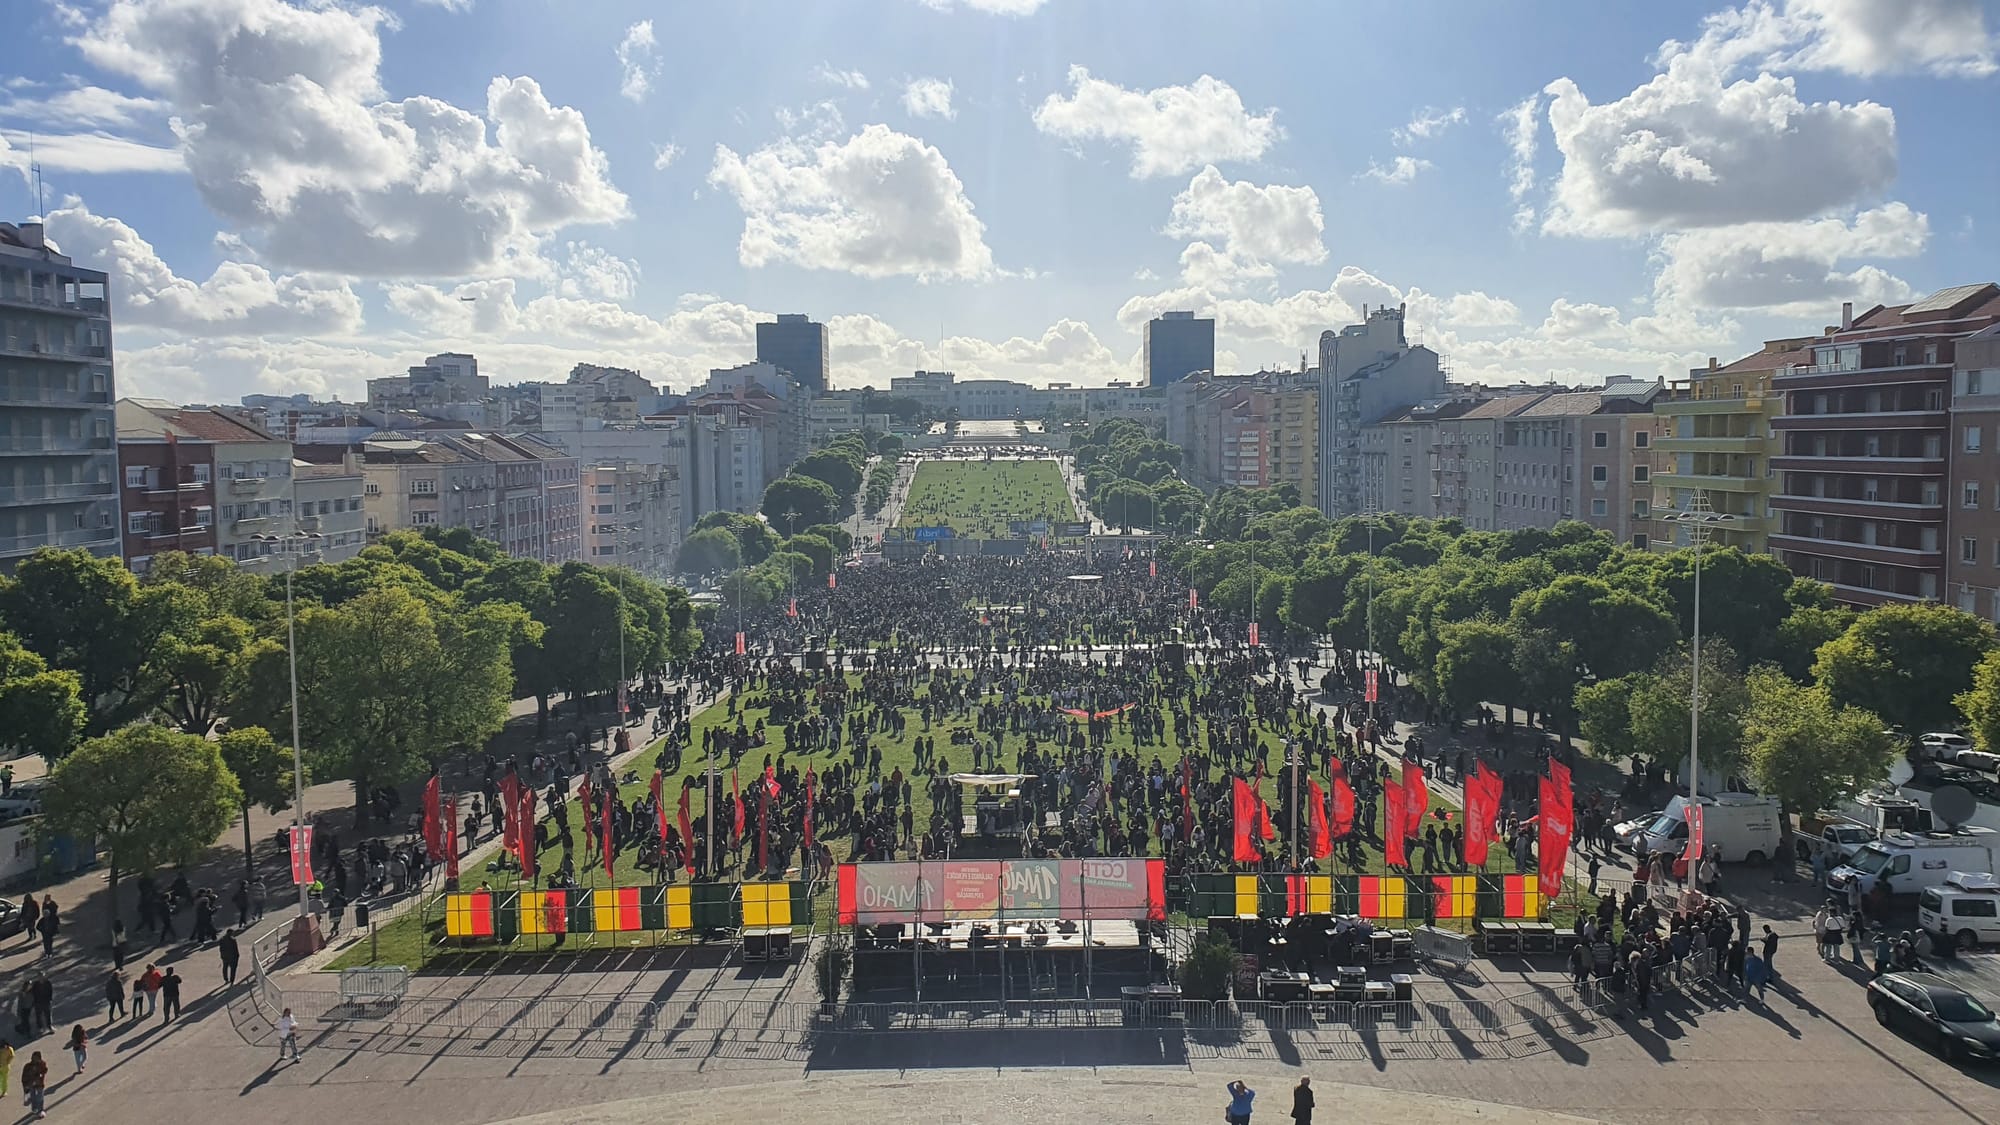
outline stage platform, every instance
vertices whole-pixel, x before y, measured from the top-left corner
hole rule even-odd
[[[950,922],[864,926],[855,931],[853,981],[854,999],[879,1002],[954,999],[1117,998],[1123,989],[1166,979],[1167,966],[1164,947],[1154,932],[1133,921],[1101,920],[1084,925],[1055,922]]]

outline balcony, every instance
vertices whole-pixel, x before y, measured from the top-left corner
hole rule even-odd
[[[1769,439],[1759,436],[1692,436],[1688,437],[1659,437],[1654,440],[1654,448],[1662,452],[1675,453],[1723,453],[1754,454],[1764,452]]]
[[[231,525],[232,531],[245,532],[261,532],[269,525],[273,517],[269,516],[246,516],[233,519]]]
[[[1652,476],[1650,483],[1659,487],[1697,489],[1730,492],[1755,492],[1765,490],[1769,479],[1728,476],[1672,473],[1657,473]]]
[[[0,307],[23,309],[38,312],[82,318],[105,316],[105,305],[102,298],[88,298],[72,301],[45,294],[33,293],[10,293],[0,292]]]
[[[79,364],[88,364],[105,357],[106,349],[100,346],[58,350],[50,346],[28,341],[0,341],[0,357]]]
[[[82,454],[111,451],[114,447],[114,439],[108,435],[76,438],[36,435],[28,436],[0,435],[0,455],[14,454],[20,455]]]
[[[24,406],[44,406],[61,409],[81,409],[109,404],[110,398],[108,392],[0,385],[0,403]]]
[[[1658,402],[1653,409],[1656,414],[1667,416],[1733,414],[1754,414],[1762,412],[1766,404],[1766,397],[1688,399]]]
[[[1773,509],[1823,515],[1929,523],[1941,523],[1946,516],[1942,504],[1928,504],[1788,494],[1778,494],[1770,497],[1768,503]]]
[[[1948,425],[1949,417],[1945,410],[1926,410],[1780,415],[1771,420],[1772,428],[1779,430],[1897,430],[1928,429],[1942,430]]]
[[[233,477],[228,480],[228,490],[232,495],[253,494],[261,492],[268,482],[268,478],[262,477],[251,478],[245,477]]]
[[[1774,471],[1853,473],[1905,476],[1932,476],[1944,474],[1946,464],[1943,458],[1817,455],[1786,454],[1772,457],[1769,462]]]
[[[1784,369],[1773,375],[1773,386],[1779,388],[1809,388],[1813,390],[1898,383],[1942,382],[1948,378],[1952,363],[1948,361],[1932,363],[1909,363],[1842,369],[1833,363]]]
[[[296,522],[298,532],[306,534],[315,534],[321,532],[321,518],[317,516],[300,517]]]
[[[1942,568],[1944,561],[1943,551],[1904,548],[1773,532],[1768,537],[1769,545],[1775,549],[1794,551],[1807,555],[1843,559],[1868,564],[1882,564],[1921,569]]]
[[[15,555],[43,548],[64,548],[116,543],[117,533],[115,528],[70,530],[56,533],[40,533],[0,538],[0,555]]]
[[[28,504],[70,500],[88,500],[115,496],[116,486],[110,482],[75,483],[9,486],[0,486],[0,505]]]
[[[208,488],[208,482],[186,481],[177,484],[169,482],[156,482],[145,487],[142,492],[148,497],[161,497],[179,494],[193,494]]]

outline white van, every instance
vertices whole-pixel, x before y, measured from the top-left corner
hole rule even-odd
[[[1941,886],[1924,889],[1920,895],[1918,916],[1920,928],[1938,938],[1954,942],[1961,950],[1970,950],[1982,943],[2000,943],[2000,882],[1993,874],[1951,871]]]
[[[1918,834],[1894,831],[1862,847],[1853,860],[1832,870],[1827,877],[1827,888],[1841,892],[1857,882],[1863,894],[1872,892],[1879,877],[1889,876],[1893,893],[1916,894],[1926,888],[1942,886],[1953,871],[1992,871],[1996,866],[1996,834],[1990,828],[1963,826],[1953,831]]]
[[[1701,797],[1704,845],[1709,850],[1720,849],[1720,859],[1725,862],[1761,863],[1777,854],[1780,837],[1780,803],[1774,798],[1744,793],[1726,793]],[[1675,796],[1645,833],[1648,854],[1686,851],[1689,830],[1685,815],[1687,798]]]

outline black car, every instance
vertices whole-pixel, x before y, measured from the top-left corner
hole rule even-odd
[[[1869,1002],[1880,1024],[1900,1030],[1930,1044],[1945,1060],[1991,1061],[2000,1056],[2000,1018],[1981,1001],[1940,976],[1924,973],[1891,973],[1875,979],[1868,984]]]

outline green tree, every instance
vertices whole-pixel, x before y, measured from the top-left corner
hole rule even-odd
[[[790,534],[810,525],[829,521],[838,514],[838,498],[834,490],[821,480],[797,475],[788,475],[771,482],[764,491],[762,511],[782,533]]]
[[[88,709],[86,735],[101,734],[140,719],[156,710],[168,685],[157,663],[162,638],[191,627],[199,611],[199,601],[183,589],[170,585],[142,588],[119,559],[97,557],[83,550],[45,550],[22,561],[11,579],[0,580],[0,615],[26,648],[42,657],[52,667],[74,671],[80,679],[80,695]]]
[[[644,624],[633,619],[623,598],[609,577],[594,567],[572,562],[557,568],[550,581],[550,596],[541,615],[543,657],[555,672],[555,681],[574,701],[615,687],[622,670],[641,665],[634,658],[649,638],[637,636]]]
[[[1792,856],[1792,815],[1810,814],[1886,777],[1895,753],[1895,741],[1884,731],[1882,718],[1868,711],[1836,704],[1823,688],[1802,686],[1774,668],[1763,667],[1749,673],[1746,689],[1750,700],[1743,727],[1745,758],[1759,790],[1778,796],[1787,815],[1781,818],[1780,856]]]
[[[861,486],[863,474],[863,463],[860,457],[843,450],[829,448],[815,451],[795,463],[789,472],[794,475],[819,481],[827,485],[836,498],[852,496]]]
[[[735,569],[743,563],[739,540],[725,528],[709,528],[693,532],[683,541],[676,567],[679,572],[699,575],[714,574]]]
[[[1440,699],[1455,716],[1466,714],[1486,703],[1498,703],[1509,707],[1521,698],[1522,685],[1513,660],[1516,639],[1506,624],[1487,618],[1448,624],[1442,628],[1434,675]]]
[[[162,637],[155,663],[168,682],[159,711],[184,732],[205,738],[229,710],[236,693],[241,690],[250,662],[256,659],[260,647],[277,643],[257,638],[249,624],[233,615],[224,614],[203,619],[186,632]]]
[[[246,879],[255,879],[255,870],[249,816],[252,808],[262,808],[274,815],[290,808],[293,796],[293,757],[289,747],[282,746],[262,727],[251,726],[229,730],[220,737],[218,745],[222,760],[238,783],[241,796],[241,814]]]
[[[1634,753],[1656,764],[1673,764],[1685,757],[1690,735],[1691,660],[1685,650],[1663,660],[1653,672],[1635,675],[1628,704]],[[1741,753],[1742,725],[1750,701],[1742,673],[1726,640],[1704,641],[1701,666],[1701,758],[1708,767],[1726,776],[1740,773],[1744,764]]]
[[[80,695],[81,678],[69,670],[51,670],[40,656],[25,649],[13,635],[0,632],[0,741],[16,755],[28,753],[40,754],[51,766],[61,760],[76,744],[87,724],[87,711]]]
[[[223,761],[217,743],[157,725],[140,724],[87,740],[53,769],[42,794],[46,824],[57,833],[94,840],[110,854],[109,873],[113,923],[119,916],[117,885],[121,870],[144,874],[160,864],[191,861],[223,833],[242,801],[241,789]]]
[[[2000,744],[2000,649],[1987,653],[1974,668],[1970,687],[1956,696],[1954,702],[1966,721],[1967,728],[1980,749],[1990,751]]]
[[[822,536],[802,532],[785,541],[783,550],[806,555],[813,561],[813,577],[822,578],[832,570],[835,557],[833,544]]]
[[[1632,734],[1631,699],[1637,682],[1645,674],[1633,674],[1578,686],[1575,699],[1579,731],[1594,756],[1607,761],[1619,761],[1638,756],[1639,752]]]
[[[802,534],[817,535],[827,539],[834,549],[837,555],[844,556],[852,550],[854,536],[838,523],[819,523],[806,528]]]
[[[1658,606],[1628,592],[1615,589],[1600,578],[1566,574],[1545,586],[1522,593],[1515,602],[1511,613],[1520,632],[1545,628],[1571,647],[1578,662],[1577,678],[1612,678],[1651,667],[1675,640],[1675,628],[1670,617]]]
[[[1819,651],[1812,674],[1836,704],[1870,710],[1897,730],[1912,735],[1950,725],[1958,715],[1954,700],[1973,686],[1973,669],[1995,645],[1994,627],[1971,614],[1936,603],[1882,606],[1860,614],[1843,635],[1825,644]]]
[[[696,523],[693,530],[698,532],[712,528],[723,528],[737,538],[742,562],[747,565],[754,565],[764,560],[779,546],[780,538],[777,532],[768,524],[754,516],[732,511],[715,511],[702,516]],[[808,521],[801,522],[823,522],[819,520]]]
[[[1844,634],[1857,616],[1854,610],[1845,606],[1800,605],[1794,608],[1779,626],[1775,649],[1776,662],[1793,679],[1802,683],[1810,681],[1819,650],[1826,644]]]
[[[1094,493],[1091,508],[1100,520],[1124,528],[1151,526],[1155,522],[1154,495],[1149,487],[1134,480],[1119,478],[1109,482]]]

